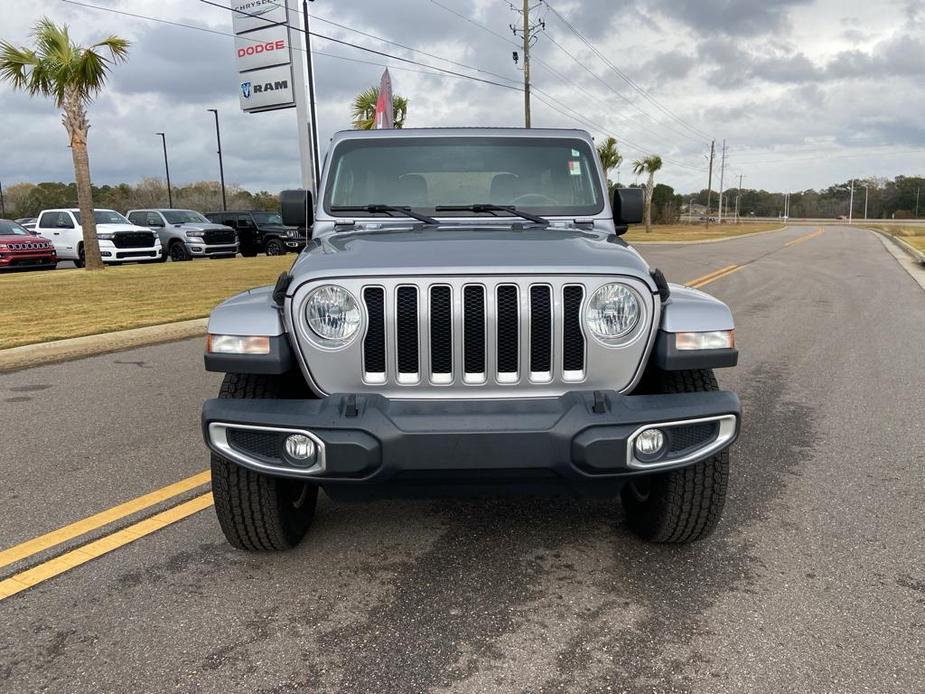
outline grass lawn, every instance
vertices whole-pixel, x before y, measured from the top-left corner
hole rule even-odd
[[[278,275],[290,267],[296,256],[283,256],[206,260],[178,263],[108,267],[105,271],[65,270],[6,273],[0,275],[0,295],[2,302],[0,313],[0,349],[35,343],[205,317],[214,306],[235,293],[257,286],[275,283]]]
[[[707,229],[703,224],[653,225],[651,233],[646,233],[644,226],[633,226],[622,238],[629,243],[652,241],[699,241],[726,238],[756,233],[781,228],[783,223],[759,223],[727,224],[719,225],[714,223]]]
[[[912,246],[925,253],[925,225],[919,226],[878,225],[870,225],[874,228],[901,238]]]

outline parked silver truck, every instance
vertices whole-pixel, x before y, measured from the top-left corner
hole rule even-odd
[[[610,200],[592,138],[584,131],[531,129],[408,129],[340,132],[333,137],[316,200],[306,191],[284,191],[280,198],[284,223],[314,230],[305,250],[275,284],[233,297],[211,312],[205,368],[226,374],[218,397],[204,403],[201,426],[211,454],[213,496],[220,525],[231,545],[248,550],[286,549],[298,543],[309,529],[319,488],[337,501],[399,495],[543,493],[622,497],[628,524],[639,536],[654,542],[686,543],[708,535],[718,523],[726,495],[730,446],[738,435],[741,415],[738,396],[719,389],[713,370],[737,364],[733,319],[726,305],[698,290],[670,283],[619,237],[643,216],[642,190],[618,188]]]
[[[211,222],[198,212],[192,210],[172,209],[141,209],[128,211],[127,217],[133,224],[146,227],[157,234],[164,252],[164,259],[169,258],[173,261],[185,261],[200,257],[234,257],[238,251],[238,240],[235,230],[227,226]]]

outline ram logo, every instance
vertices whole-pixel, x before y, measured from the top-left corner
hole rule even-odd
[[[250,81],[245,81],[240,84],[242,94],[245,99],[249,99],[251,95],[251,91],[252,85]]]
[[[258,84],[253,86],[254,93],[256,94],[289,89],[288,80],[281,80],[274,82],[267,82],[263,84]]]

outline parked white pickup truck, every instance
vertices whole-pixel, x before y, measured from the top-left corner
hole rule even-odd
[[[116,211],[98,208],[94,213],[101,255],[104,263],[146,262],[160,262],[165,259],[158,235],[147,228],[134,225]],[[80,212],[77,208],[45,210],[40,213],[36,227],[37,233],[51,240],[56,250],[59,260],[72,260],[77,267],[83,267],[85,262]]]

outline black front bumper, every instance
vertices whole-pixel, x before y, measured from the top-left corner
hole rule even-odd
[[[342,495],[370,487],[489,485],[553,484],[615,490],[630,476],[692,464],[731,444],[739,432],[740,404],[737,395],[724,391],[659,395],[624,396],[612,391],[574,391],[555,398],[503,400],[392,400],[376,395],[337,395],[315,400],[212,399],[205,402],[201,421],[206,442],[213,451],[246,467],[275,476],[316,479],[327,491]],[[685,449],[682,455],[645,468],[630,458],[629,442],[636,431],[649,425],[673,423],[666,431],[692,431],[693,422],[725,416],[723,440],[717,421],[715,444]],[[307,432],[323,443],[323,465],[309,471],[287,460],[281,446],[286,434],[298,431]],[[234,431],[247,431],[256,449],[236,448],[228,443]]]

